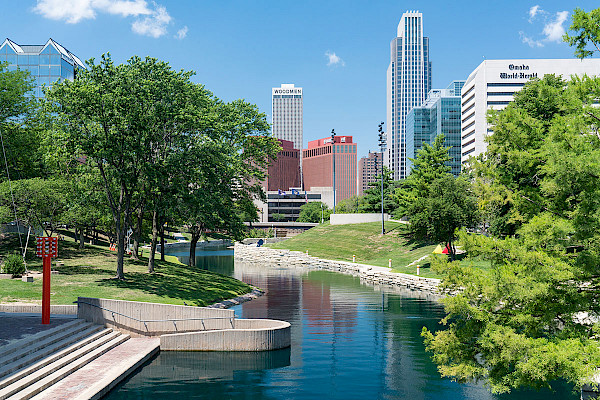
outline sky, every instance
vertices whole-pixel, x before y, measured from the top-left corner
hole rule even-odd
[[[271,123],[271,88],[288,82],[304,89],[304,143],[329,136],[333,128],[340,135],[351,135],[358,144],[359,157],[378,149],[377,128],[379,123],[386,120],[386,72],[390,59],[390,42],[394,37],[403,11],[418,10],[423,13],[424,32],[430,39],[430,58],[432,62],[432,88],[445,88],[452,80],[465,79],[485,59],[573,58],[574,50],[560,39],[570,25],[573,10],[577,7],[589,11],[599,6],[597,1],[453,1],[321,0],[291,1],[285,0],[257,1],[225,0],[202,1],[182,0],[0,0],[0,37],[7,37],[19,44],[44,44],[50,36],[84,61],[109,52],[115,62],[122,63],[134,55],[155,57],[170,63],[174,69],[195,70],[194,81],[202,84],[224,102],[242,98],[258,106]]]

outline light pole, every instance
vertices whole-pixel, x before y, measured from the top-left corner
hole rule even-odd
[[[383,128],[384,122],[382,122],[378,125],[379,139],[379,144],[382,156],[381,180],[381,206],[382,228],[382,235],[386,234],[385,233],[384,224],[384,180],[383,157],[383,153],[385,150],[385,133],[383,132]]]
[[[336,156],[335,151],[335,133],[334,129],[332,129],[331,134],[332,149],[333,171],[333,214],[335,214],[336,198],[336,182],[335,161]]]
[[[325,223],[324,222],[324,213],[323,208],[323,204],[321,201],[321,209],[322,213],[321,220],[321,224]]]

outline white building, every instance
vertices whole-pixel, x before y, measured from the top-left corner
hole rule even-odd
[[[272,88],[272,127],[274,137],[285,140],[292,141],[295,149],[303,150],[303,101],[302,88],[296,87],[292,84],[283,84],[278,88]]]
[[[600,59],[521,59],[519,60],[487,60],[481,63],[469,76],[461,92],[461,161],[464,166],[470,157],[474,157],[486,151],[487,144],[484,137],[493,133],[486,119],[486,113],[489,108],[499,110],[504,108],[514,99],[514,93],[520,90],[526,82],[532,78],[541,78],[547,74],[561,75],[567,80],[573,75],[600,75]]]
[[[390,63],[387,70],[387,150],[384,155],[384,163],[393,173],[394,180],[403,179],[407,176],[406,141],[406,116],[411,109],[422,104],[431,88],[431,63],[429,59],[429,38],[423,36],[423,20],[422,13],[415,11],[407,11],[402,16],[397,29],[397,37],[392,40],[390,46]]]

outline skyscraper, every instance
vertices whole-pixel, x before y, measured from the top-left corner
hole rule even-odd
[[[363,157],[359,160],[358,171],[358,195],[362,196],[369,187],[369,184],[376,181],[377,176],[382,173],[383,158],[382,153],[369,151],[369,156]]]
[[[43,97],[42,86],[48,86],[57,81],[61,81],[67,79],[73,80],[78,70],[86,68],[79,58],[51,38],[44,45],[20,45],[7,38],[0,46],[0,62],[8,64],[8,71],[19,69],[29,71],[34,81],[35,86],[31,95],[38,97]]]
[[[273,134],[275,138],[286,140],[293,142],[293,148],[298,149],[303,149],[303,101],[302,88],[295,87],[294,84],[282,84],[280,88],[272,88],[272,100]]]
[[[450,147],[449,151],[451,172],[457,177],[461,171],[461,89],[465,82],[464,80],[452,82],[446,89],[431,89],[425,102],[420,106],[413,107],[406,117],[406,139],[407,175],[411,174],[412,164],[411,159],[416,158],[418,151],[422,148],[424,143],[431,145],[439,134],[445,134],[445,147]]]
[[[422,14],[417,11],[407,11],[402,16],[397,29],[397,37],[391,41],[391,58],[387,73],[387,150],[385,156],[385,164],[394,173],[394,179],[403,179],[407,176],[406,141],[406,115],[414,107],[422,104],[431,88],[431,63],[429,59],[429,38],[423,36],[423,27]]]

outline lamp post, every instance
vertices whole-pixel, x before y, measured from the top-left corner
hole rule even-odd
[[[332,129],[331,134],[332,151],[333,169],[333,214],[335,214],[336,198],[336,182],[335,161],[336,156],[335,151],[335,133],[334,129]]]
[[[321,201],[321,205],[320,203],[322,213],[320,214],[322,214],[321,217],[321,224],[325,223],[324,222],[324,215],[323,204]]]
[[[384,180],[383,157],[383,153],[385,150],[385,133],[383,132],[383,128],[384,122],[382,122],[378,125],[379,139],[379,144],[382,156],[381,180],[381,206],[382,228],[382,235],[386,234],[385,233],[384,224]]]

